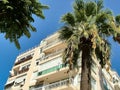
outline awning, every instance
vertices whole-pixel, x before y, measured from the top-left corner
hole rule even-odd
[[[7,83],[5,85],[9,84],[15,81],[16,80],[10,80],[12,81],[7,81]]]
[[[26,77],[26,75],[21,77],[20,77],[15,80],[15,83],[20,83],[24,81]]]
[[[10,87],[14,85],[14,81],[11,81],[5,85],[5,89],[6,88]]]

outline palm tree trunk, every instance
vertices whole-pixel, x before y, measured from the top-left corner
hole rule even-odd
[[[82,66],[81,77],[80,90],[91,90],[91,84],[90,80],[91,70],[91,65],[90,60],[91,62],[90,57],[90,47],[86,45],[85,47],[85,44],[82,48]]]

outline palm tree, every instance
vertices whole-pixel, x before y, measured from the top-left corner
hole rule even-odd
[[[80,90],[91,90],[91,85],[90,81],[91,77],[91,66],[93,62],[93,57],[97,59],[102,67],[108,63],[109,63],[110,57],[110,44],[108,41],[108,37],[113,36],[115,40],[115,38],[119,35],[119,23],[118,23],[120,20],[119,18],[116,19],[113,15],[111,11],[109,9],[105,9],[103,5],[103,0],[91,1],[93,0],[75,0],[74,4],[73,5],[73,12],[69,12],[63,16],[61,20],[64,24],[64,26],[60,29],[59,33],[60,33],[59,39],[64,40],[66,42],[67,46],[64,52],[63,57],[63,62],[68,65],[70,70],[74,69],[75,67],[79,68],[78,66],[78,62],[81,51],[82,53],[82,62],[81,81]],[[117,17],[119,17],[118,15]]]
[[[2,32],[5,36],[5,38],[10,40],[10,42],[14,42],[17,48],[20,48],[20,43],[19,45],[18,39],[23,36],[25,36],[29,38],[30,38],[31,34],[30,35],[31,31],[35,32],[36,31],[35,27],[30,23],[33,22],[34,22],[33,14],[43,19],[45,18],[42,11],[44,10],[42,9],[48,9],[48,6],[43,5],[38,1],[40,0],[0,0],[0,7],[1,5],[0,10],[0,35]]]

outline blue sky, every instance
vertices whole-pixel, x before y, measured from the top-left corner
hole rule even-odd
[[[23,52],[39,44],[41,40],[53,33],[57,31],[62,25],[60,22],[60,17],[64,14],[70,11],[72,11],[72,2],[75,0],[40,0],[41,2],[50,6],[50,8],[49,10],[45,10],[44,12],[46,19],[44,20],[42,20],[34,16],[35,20],[36,21],[32,24],[37,28],[37,32],[33,33],[31,33],[31,38],[29,39],[25,37],[23,37],[20,39],[21,49],[19,50],[17,50],[14,44],[9,42],[7,39],[6,41],[3,34],[0,34],[0,90],[4,90],[3,88],[9,75],[9,71],[10,71],[13,65],[16,58],[19,53]],[[112,45],[112,54],[111,58],[112,64],[112,68],[118,72],[120,76],[120,59],[119,61],[120,55],[119,56],[120,49],[120,45],[117,43],[113,43],[115,42],[111,41]],[[105,7],[110,8],[114,13],[114,15],[118,15],[120,12],[120,0],[105,0]]]

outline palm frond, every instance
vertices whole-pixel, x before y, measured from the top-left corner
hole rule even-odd
[[[85,5],[85,10],[87,18],[88,17],[92,15],[92,16],[96,15],[97,11],[96,13],[97,9],[96,11],[97,7],[97,4],[96,3],[92,1],[88,1]]]
[[[59,38],[63,40],[68,40],[66,39],[70,38],[73,33],[72,27],[67,26],[63,26],[59,31],[60,35]]]
[[[115,18],[117,24],[120,25],[120,15],[117,15]]]
[[[70,24],[72,27],[75,23],[75,19],[72,13],[69,13],[65,14],[63,17],[62,15],[61,22],[64,22],[66,24]]]
[[[60,29],[59,34],[60,32],[60,36],[59,38],[66,41],[67,45],[63,57],[63,61],[69,64],[70,69],[77,65],[77,61],[79,57],[80,51],[83,49],[81,48],[86,46],[88,47],[90,51],[90,55],[91,55],[89,60],[91,60],[91,57],[95,56],[99,61],[100,59],[100,64],[102,67],[109,62],[110,58],[111,50],[110,45],[107,40],[107,39],[109,36],[113,36],[116,41],[120,42],[120,16],[116,16],[116,18],[114,17],[112,12],[108,9],[105,9],[103,5],[103,0],[91,1],[93,0],[75,0],[74,4],[73,5],[73,12],[68,13],[63,16],[62,18],[62,22],[64,22],[64,26]]]
[[[103,4],[103,0],[99,0],[95,3],[97,3],[97,13],[98,13],[104,8]]]

